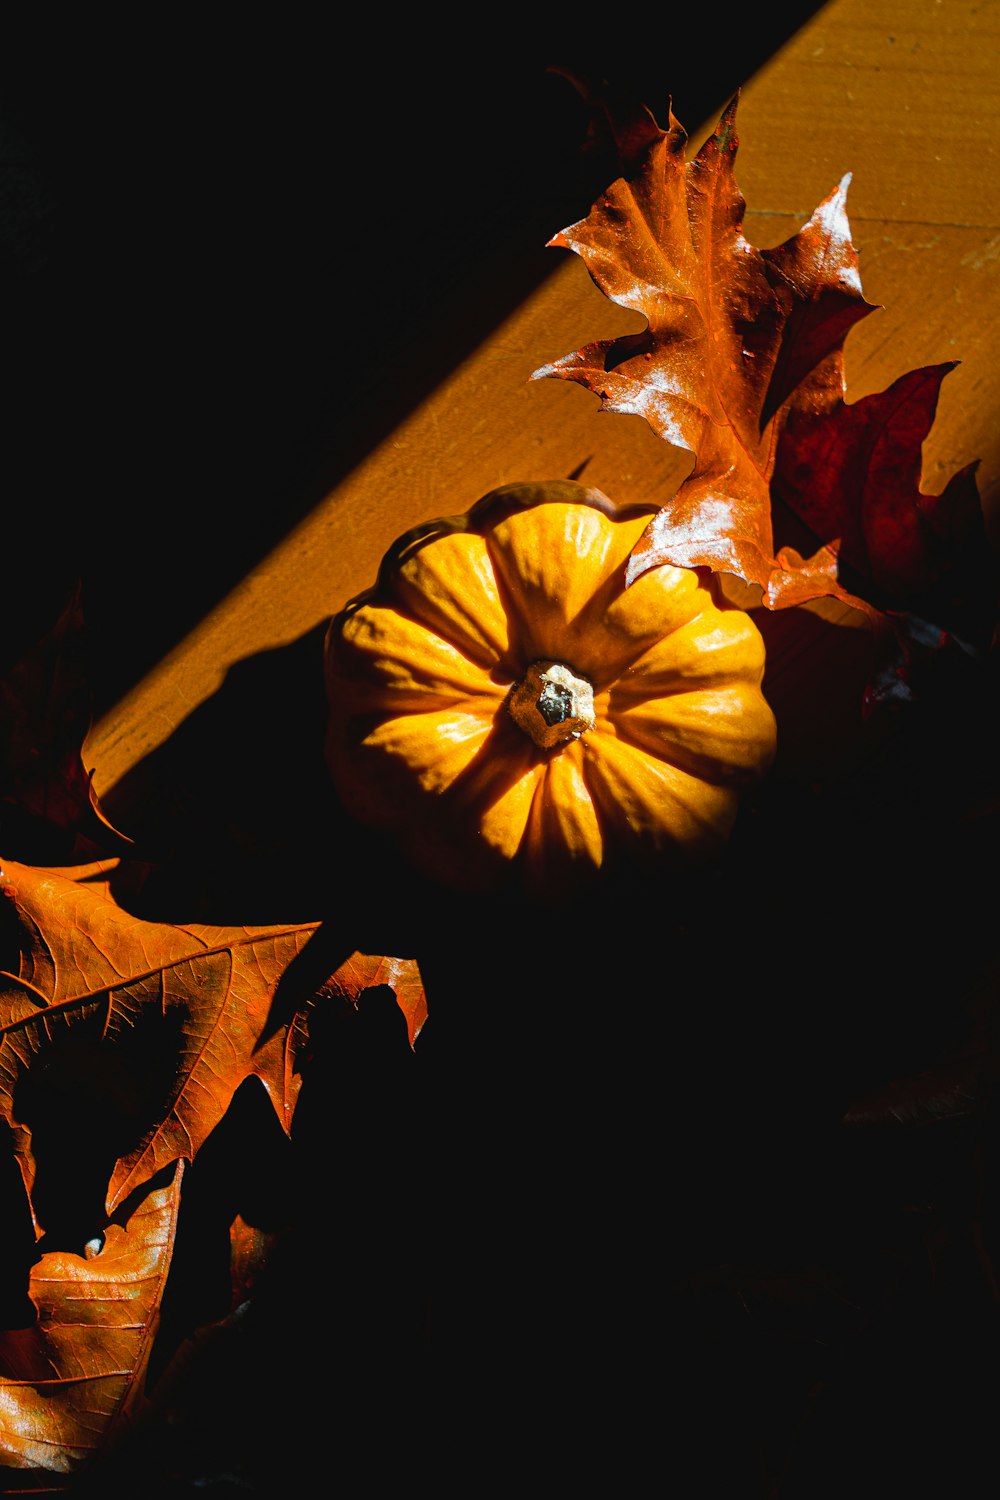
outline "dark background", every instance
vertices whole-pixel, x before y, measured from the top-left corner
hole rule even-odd
[[[991,883],[977,874],[995,814],[995,693],[963,668],[857,774],[821,787],[778,779],[747,806],[728,856],[707,881],[620,893],[548,934],[514,911],[404,894],[370,851],[300,859],[306,842],[281,798],[305,807],[319,759],[323,704],[292,708],[293,652],[252,662],[176,736],[163,764],[188,801],[148,815],[176,840],[155,916],[170,918],[169,896],[259,902],[212,918],[273,921],[273,905],[327,880],[378,951],[400,951],[370,919],[390,911],[418,950],[434,1009],[414,1056],[378,997],[344,1024],[329,1017],[303,1088],[293,1153],[246,1095],[185,1183],[189,1219],[177,1250],[173,1334],[224,1311],[226,1255],[206,1267],[234,1204],[264,1225],[293,1222],[254,1312],[179,1388],[169,1424],[140,1455],[148,1494],[284,1492],[350,1473],[368,1483],[433,1482],[467,1493],[600,1483],[617,1495],[665,1483],[687,1496],[795,1500],[929,1493],[969,1473],[992,1425],[994,1386],[977,1378],[981,1357],[997,1365],[997,1299],[989,1253],[998,1238]],[[553,65],[609,81],[693,128],[719,109],[813,7],[783,15],[646,12],[606,39],[593,18],[565,10],[546,36],[535,13],[355,20],[341,34],[291,18],[111,26],[91,19],[7,31],[0,52],[3,668],[46,627],[82,580],[98,710],[145,672],[553,267],[545,239],[587,211],[605,164],[583,152],[587,111]],[[284,704],[259,727],[260,702]]]

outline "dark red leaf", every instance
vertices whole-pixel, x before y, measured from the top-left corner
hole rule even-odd
[[[911,371],[886,390],[848,405],[840,395],[824,389],[819,399],[795,403],[781,434],[775,476],[775,492],[822,541],[839,540],[841,557],[857,576],[870,582],[871,598],[885,609],[917,613],[978,647],[988,646],[996,614],[996,591],[973,463],[954,476],[940,495],[930,497],[920,491],[922,445],[932,426],[942,380],[955,367],[953,362]]]

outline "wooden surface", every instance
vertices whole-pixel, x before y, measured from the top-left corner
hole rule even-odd
[[[850,334],[847,349],[848,400],[882,389],[911,368],[948,360],[962,361],[944,384],[937,422],[925,449],[924,489],[937,493],[953,471],[976,457],[992,537],[997,538],[1000,467],[997,257],[1000,253],[1000,177],[997,141],[1000,7],[957,0],[919,8],[900,0],[831,0],[744,88],[739,109],[738,179],[748,203],[747,236],[763,247],[792,235],[846,172],[854,174],[847,204],[867,299],[884,307]],[[636,419],[597,414],[594,398],[556,382],[526,383],[531,370],[585,341],[637,326],[596,291],[576,257],[553,249],[551,275],[334,488],[320,505],[139,685],[102,716],[87,748],[102,795],[218,688],[230,666],[250,655],[295,641],[369,582],[389,541],[416,521],[459,510],[503,481],[579,474],[620,501],[667,497],[682,466]],[[715,120],[683,121],[697,146]],[[476,286],[461,291],[475,301]]]

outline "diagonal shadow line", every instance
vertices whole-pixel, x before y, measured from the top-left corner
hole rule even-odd
[[[82,430],[100,426],[86,415],[122,394],[141,407],[133,388],[148,387],[148,402],[173,408],[167,454],[140,448],[145,432],[155,442],[167,438],[165,420],[156,414],[100,483],[101,534],[129,538],[142,567],[123,570],[80,517],[67,530],[65,564],[74,565],[74,537],[84,543],[85,606],[103,651],[97,705],[101,713],[146,673],[537,287],[558,268],[545,241],[586,210],[607,179],[607,158],[586,150],[587,110],[565,79],[546,70],[554,62],[579,75],[607,76],[622,94],[634,93],[665,115],[669,93],[687,125],[709,118],[818,8],[814,0],[802,0],[779,14],[735,13],[708,47],[701,16],[663,15],[662,43],[637,58],[635,46],[561,36],[556,46],[515,38],[467,71],[444,73],[447,97],[434,98],[436,74],[380,78],[380,118],[366,119],[364,139],[292,140],[294,183],[309,203],[262,202],[272,222],[263,248],[254,246],[255,194],[268,193],[273,177],[239,155],[230,161],[236,197],[232,222],[214,208],[203,259],[184,271],[182,330],[203,321],[206,340],[189,348],[162,312],[132,373],[88,391],[50,374],[66,333],[55,308],[80,299],[85,268],[51,270],[35,311],[51,321],[57,344],[37,373],[40,418],[58,431],[64,410]],[[134,358],[138,339],[128,326],[149,299],[149,283],[179,276],[169,239],[159,261],[149,249],[125,282],[142,297],[134,313],[123,292],[103,311],[104,330]],[[240,331],[245,315],[218,297],[228,282],[253,294],[246,308],[258,341],[226,341],[218,310]],[[139,505],[162,518],[155,548],[146,548],[133,520]],[[21,477],[40,490],[50,481],[36,476],[38,440],[26,432]],[[27,544],[54,542],[38,513],[19,520]],[[215,101],[193,128],[211,152],[218,126]],[[188,216],[216,183],[195,176],[192,195],[173,204]],[[154,339],[161,326],[188,363],[182,375],[170,346],[166,368]],[[66,487],[53,472],[46,509],[70,510]],[[38,344],[38,330],[24,313],[25,352]],[[356,80],[348,97],[364,101],[372,80]],[[93,216],[105,207],[71,200],[75,211]],[[68,258],[77,247],[71,238],[55,247]],[[198,448],[208,438],[207,465]]]

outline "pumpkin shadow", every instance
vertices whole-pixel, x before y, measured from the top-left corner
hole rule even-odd
[[[322,623],[289,645],[245,658],[230,667],[220,688],[175,729],[170,738],[130,770],[102,799],[109,817],[134,839],[137,858],[149,863],[149,876],[138,886],[123,879],[117,895],[135,915],[151,920],[242,925],[326,921],[346,935],[365,935],[389,909],[397,878],[389,853],[358,830],[334,790],[323,757],[326,716]],[[397,952],[398,943],[377,950]]]

